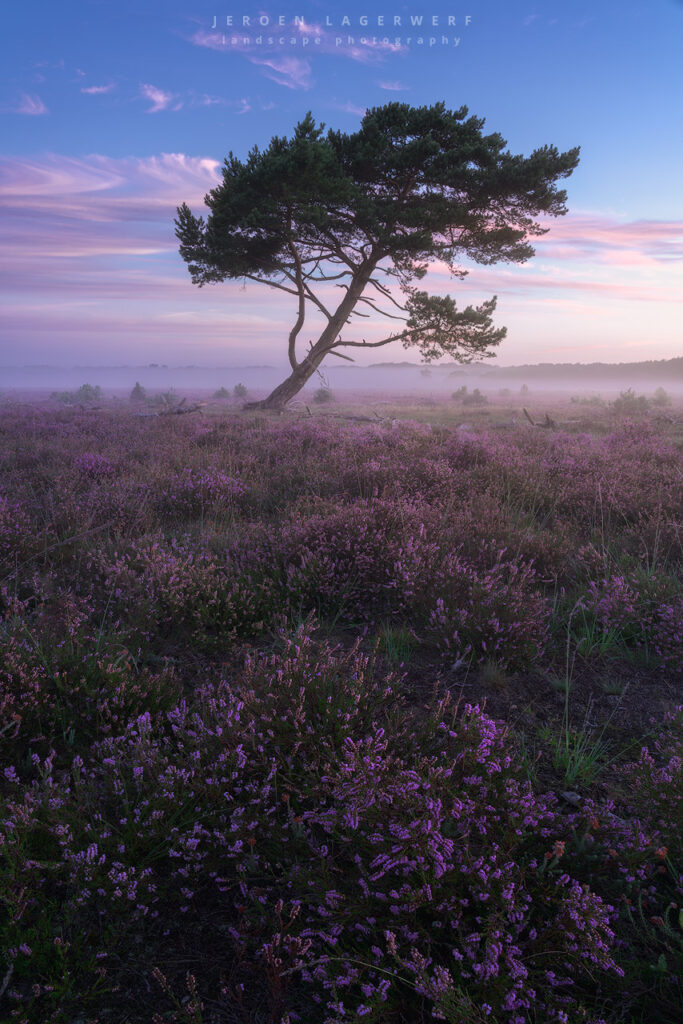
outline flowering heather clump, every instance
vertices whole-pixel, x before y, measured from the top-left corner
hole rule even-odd
[[[233,501],[245,492],[245,487],[241,482],[225,472],[216,469],[200,471],[188,468],[170,481],[167,487],[158,497],[158,510],[174,513],[198,513],[209,507],[216,506],[229,507]]]
[[[31,524],[29,516],[20,502],[11,500],[0,494],[0,566],[16,560],[22,561],[32,546],[31,541]]]
[[[619,774],[624,784],[626,793],[640,814],[645,813],[650,823],[657,831],[660,841],[659,847],[665,847],[680,870],[683,853],[683,833],[679,827],[683,817],[683,706],[678,706],[674,711],[666,715],[662,723],[651,722],[653,733],[649,745],[641,748],[638,758],[619,767]]]
[[[292,603],[296,594],[306,610],[313,608],[354,621],[375,618],[389,611],[397,615],[412,607],[416,592],[432,576],[438,552],[438,545],[427,538],[420,507],[404,501],[380,499],[370,502],[358,500],[327,515],[314,515],[302,522],[292,522],[281,531],[276,555],[286,576],[286,590]]]
[[[168,707],[177,695],[178,689],[170,669],[155,674],[146,669],[134,670],[135,657],[118,641],[104,636],[95,628],[93,608],[65,593],[53,600],[51,609],[29,620],[26,616],[26,607],[12,609],[20,613],[4,632],[0,683],[0,748],[6,758],[12,758],[12,751],[24,753],[28,750],[44,754],[57,751],[60,764],[63,758],[71,759],[74,744],[77,748],[122,729],[132,714],[150,707]]]
[[[515,561],[502,561],[502,550],[498,562],[487,572],[479,571],[455,554],[443,559],[435,573],[434,590],[438,595],[429,618],[427,633],[444,657],[456,663],[480,663],[492,657],[502,668],[525,668],[541,656],[549,635],[549,609],[547,601],[532,589],[537,577],[532,567]]]
[[[630,574],[614,574],[606,579],[589,583],[585,600],[587,609],[593,613],[600,627],[606,633],[613,629],[619,633],[624,643],[641,651],[648,657],[674,670],[683,671],[683,593],[676,582],[656,575]]]
[[[181,541],[166,542],[159,539],[133,543],[127,551],[118,556],[97,558],[102,590],[108,603],[122,615],[126,613],[129,620],[148,634],[150,630],[161,635],[183,635],[202,645],[227,645],[235,638],[263,631],[265,619],[273,618],[279,602],[275,584],[268,576],[238,571],[235,563],[207,552],[198,552]]]
[[[680,1004],[681,717],[654,711],[673,696],[681,648],[680,450],[645,424],[623,424],[605,436],[514,428],[463,435],[412,421],[364,424],[317,416],[270,421],[261,415],[138,418],[128,413],[16,408],[0,412],[0,1019],[26,1024],[268,1021],[295,1024],[420,1024],[432,1018],[459,1024],[674,1024]],[[610,761],[580,794],[569,793],[535,724],[541,714],[554,741],[559,703],[547,684],[560,658],[568,674],[566,736],[586,701],[599,722],[623,673],[635,682],[609,722]],[[386,674],[387,636],[410,636],[406,677]],[[640,701],[651,699],[656,720],[638,729]],[[454,703],[447,691],[463,686],[470,703]],[[470,666],[466,679],[443,668]],[[516,734],[496,720],[509,712]],[[480,706],[485,691],[497,716]],[[318,639],[334,632],[337,648]],[[500,681],[480,669],[493,664]]]
[[[95,452],[87,452],[76,456],[74,463],[75,468],[85,477],[92,479],[97,479],[108,478],[114,476],[116,472],[116,468],[107,458],[100,454]]]
[[[365,1013],[384,1014],[413,999],[397,975],[413,977],[416,996],[425,995],[437,1010],[452,987],[463,986],[502,1022],[524,1021],[532,1003],[554,1020],[574,1004],[567,986],[582,976],[616,970],[611,954],[610,909],[558,866],[569,823],[517,775],[502,729],[474,706],[459,715],[446,698],[432,707],[430,721],[417,728],[409,715],[399,716],[400,701],[391,678],[378,677],[369,659],[354,652],[339,659],[327,648],[315,650],[304,630],[279,659],[249,661],[237,685],[203,686],[192,707],[185,701],[165,714],[148,712],[130,720],[117,736],[99,741],[62,771],[55,768],[54,755],[33,758],[31,785],[23,787],[15,767],[6,769],[7,813],[0,840],[5,867],[4,884],[10,906],[24,906],[5,923],[5,943],[17,975],[10,993],[11,1005],[52,1006],[58,974],[86,971],[77,983],[83,991],[94,984],[94,963],[79,964],[85,921],[100,922],[93,948],[103,967],[112,963],[132,929],[150,944],[179,941],[166,922],[179,913],[185,937],[202,928],[202,912],[221,920],[237,949],[267,956],[272,907],[283,898],[299,911],[289,939],[299,941],[297,963],[310,1002],[331,1020],[352,1020]],[[68,950],[45,947],[41,893],[53,894],[51,923]],[[538,992],[551,971],[557,982]],[[43,993],[32,1002],[31,985]]]

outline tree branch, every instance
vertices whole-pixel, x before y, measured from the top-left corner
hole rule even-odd
[[[340,341],[334,344],[333,348],[342,347],[379,347],[387,344],[393,341],[400,340],[414,333],[418,333],[418,329],[407,329],[399,334],[395,334],[377,342],[367,342],[364,340],[361,342],[344,342]]]
[[[291,237],[288,241],[288,246],[293,258],[295,265],[296,281],[299,301],[297,318],[290,332],[288,342],[288,355],[290,364],[293,370],[296,370],[299,365],[295,355],[296,339],[304,323],[305,317],[305,306],[306,298],[300,257]]]

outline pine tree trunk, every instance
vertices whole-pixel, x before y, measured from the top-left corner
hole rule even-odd
[[[309,362],[307,358],[280,384],[274,389],[268,397],[262,400],[245,403],[243,409],[257,409],[281,411],[285,406],[304,386],[317,369],[321,359]]]
[[[340,304],[319,338],[306,357],[282,384],[278,385],[265,400],[246,403],[243,408],[248,409],[261,409],[281,411],[284,407],[304,386],[322,362],[348,319],[349,315],[358,301],[377,262],[377,258],[368,258],[357,271]]]

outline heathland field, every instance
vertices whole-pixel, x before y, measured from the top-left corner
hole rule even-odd
[[[683,668],[683,406],[639,402],[501,395],[489,403],[457,397],[303,402],[281,416],[244,412],[233,402],[215,400],[186,416],[182,407],[102,401],[97,408],[9,402],[0,407],[0,1020],[39,1024],[423,1024],[436,1018],[456,1024],[673,1024],[680,1020],[683,937],[682,840]]]

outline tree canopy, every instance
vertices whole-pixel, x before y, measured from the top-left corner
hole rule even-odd
[[[318,126],[310,112],[296,127],[291,138],[274,137],[266,149],[253,148],[244,161],[230,154],[224,162],[222,182],[205,196],[208,218],[194,216],[186,203],[178,208],[175,224],[182,256],[196,285],[233,279],[256,280],[295,296],[298,310],[287,343],[292,374],[260,405],[280,407],[298,392],[329,353],[348,358],[339,349],[374,348],[396,341],[417,349],[426,362],[446,354],[462,362],[488,355],[507,333],[492,324],[496,298],[460,310],[451,296],[431,295],[415,286],[433,262],[444,264],[454,278],[463,279],[467,272],[459,262],[465,257],[480,264],[523,263],[535,253],[528,240],[548,231],[535,220],[540,214],[559,216],[566,213],[566,193],[556,188],[557,180],[568,176],[579,162],[579,147],[560,154],[551,144],[533,151],[529,157],[510,154],[500,134],[483,135],[484,119],[469,116],[466,106],[450,112],[442,102],[419,108],[396,102],[368,110],[357,133],[348,134]],[[342,338],[342,332],[361,317],[375,316],[393,321],[384,339]],[[326,325],[303,358],[297,356],[297,342],[311,308],[321,315]]]

